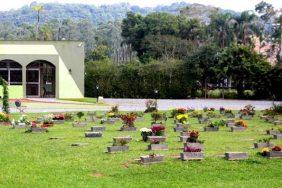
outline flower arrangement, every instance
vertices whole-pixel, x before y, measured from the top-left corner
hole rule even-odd
[[[264,138],[257,141],[260,143],[269,143],[271,139],[271,137],[267,137],[269,138]]]
[[[198,131],[192,130],[191,132],[190,130],[188,134],[189,136],[187,140],[187,142],[194,143],[202,143],[203,141],[198,140],[199,135],[200,135]]]
[[[83,112],[79,112],[75,115],[78,117],[80,123],[82,116],[83,118],[84,114]]]
[[[44,115],[43,118],[43,123],[42,127],[48,127],[53,126],[54,122],[53,121],[53,114],[46,114],[48,115]]]
[[[220,107],[219,110],[221,114],[225,113],[225,108],[224,107]]]
[[[65,115],[63,114],[54,114],[53,116],[53,120],[65,120]]]
[[[218,127],[223,126],[227,123],[223,120],[217,120],[219,121],[214,121],[208,124],[207,127]]]
[[[114,146],[124,146],[130,142],[126,141],[128,140],[122,139],[118,141],[113,143]]]
[[[181,123],[182,124],[186,124],[189,117],[188,114],[180,114],[176,116],[177,121]]]
[[[145,113],[147,113],[157,111],[157,100],[149,99],[147,100],[146,100],[145,104],[146,108]]]
[[[21,116],[17,122],[15,123],[25,123],[26,125],[30,125],[30,121],[28,120],[26,115],[21,115]]]
[[[281,152],[282,148],[279,146],[275,146],[271,148],[272,149],[265,147],[267,148],[262,148],[261,152],[259,153],[263,156],[266,156],[268,152],[272,151],[277,152]]]
[[[0,112],[0,122],[9,122],[10,118],[11,117],[7,114],[3,112]]]
[[[199,118],[203,116],[201,112],[197,111],[193,111],[190,115],[190,117]]]
[[[146,142],[147,142],[148,138],[148,136],[152,136],[152,130],[148,128],[141,128],[140,130],[142,138],[143,141]]]
[[[73,115],[70,113],[65,113],[64,116],[65,120],[67,120],[68,121],[73,119]]]
[[[218,114],[217,114],[213,111],[208,111],[206,115],[207,115],[207,117],[211,118],[215,118],[219,117]]]
[[[211,111],[215,111],[215,108],[213,107],[207,108],[209,107],[204,107],[203,110],[204,112]]]
[[[127,113],[129,114],[121,115],[121,118],[124,124],[129,127],[134,127],[134,123],[137,117],[135,113]]]
[[[106,116],[109,118],[119,118],[120,117],[119,112],[118,106],[116,105],[117,106],[112,106],[110,111],[108,112],[107,112]]]
[[[154,125],[151,127],[152,133],[152,134],[156,136],[160,136],[164,135],[165,128],[166,127],[160,124],[158,125]]]
[[[184,152],[201,152],[201,148],[197,147],[185,146],[184,148]]]
[[[238,127],[243,127],[247,128],[248,127],[246,123],[242,120],[238,120],[240,121],[235,122],[235,126]]]
[[[279,146],[275,146],[270,150],[275,151],[281,151],[281,147]]]
[[[255,110],[254,109],[256,108],[251,105],[246,105],[244,108],[239,111],[240,115],[242,116],[247,115],[254,116],[255,114]]]
[[[176,109],[172,109],[171,114],[170,118],[171,116],[171,118],[175,118],[176,116],[182,114],[184,114],[188,111],[184,108],[174,108]]]
[[[155,111],[151,113],[152,120],[155,124],[157,121],[164,120],[166,121],[166,114],[164,113],[162,113],[158,111]]]

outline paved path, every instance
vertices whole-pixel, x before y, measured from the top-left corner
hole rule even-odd
[[[218,109],[222,106],[229,109],[238,110],[249,104],[250,104],[256,107],[254,108],[260,110],[265,109],[271,107],[273,103],[272,101],[256,100],[244,100],[212,99],[187,99],[179,100],[163,99],[159,99],[158,102],[158,108],[161,110],[168,110],[172,108],[183,107],[185,108],[190,107],[197,109],[203,109],[203,107],[213,107],[217,109]],[[105,103],[109,104],[110,105],[119,105],[119,109],[123,111],[128,111],[145,110],[145,103],[146,99],[104,99]],[[281,100],[280,102],[274,102],[276,103],[280,103],[282,104]]]
[[[46,99],[42,100],[38,99],[35,100],[31,99],[33,101],[23,101],[23,106],[27,106],[25,112],[32,113],[55,112],[90,111],[108,111],[112,105],[118,105],[121,111],[145,111],[145,103],[146,99],[104,99],[104,104],[96,104],[90,103],[69,101],[52,99]],[[242,108],[246,105],[250,104],[254,106],[259,110],[268,108],[272,106],[273,102],[271,101],[265,101],[243,100],[233,100],[211,99],[206,100],[202,99],[190,99],[180,100],[162,99],[158,99],[158,108],[161,110],[169,110],[173,108],[182,107],[186,108],[188,107],[192,107],[196,109],[203,109],[203,107],[213,107],[217,109],[222,106],[229,109],[238,110]],[[11,113],[19,112],[16,108],[12,102],[11,107]],[[275,103],[282,103],[281,101]]]

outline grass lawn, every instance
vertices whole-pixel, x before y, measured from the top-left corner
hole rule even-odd
[[[201,161],[188,161],[184,162],[176,158],[180,154],[183,144],[179,142],[179,133],[173,132],[173,120],[169,119],[166,124],[167,130],[167,143],[170,150],[157,152],[165,155],[165,163],[144,166],[139,164],[133,159],[137,159],[142,155],[152,153],[146,150],[148,144],[141,141],[140,132],[125,132],[117,131],[121,125],[121,121],[113,125],[106,125],[107,129],[102,138],[84,138],[85,128],[76,128],[67,123],[49,128],[49,133],[24,133],[24,130],[15,129],[5,126],[0,126],[0,187],[243,187],[281,187],[282,173],[282,159],[267,159],[257,155],[257,150],[252,148],[254,142],[261,138],[267,137],[265,130],[275,126],[258,119],[257,114],[254,120],[247,120],[249,127],[245,132],[229,132],[229,128],[221,127],[219,132],[202,132],[203,125],[198,123],[196,119],[190,119],[193,129],[200,131],[200,139],[205,140],[204,147],[205,159]],[[106,147],[111,145],[113,136],[132,135],[133,141],[129,144],[130,150],[124,153],[110,154],[105,153]],[[244,161],[227,161],[221,157],[227,151],[244,151],[249,153],[249,159]],[[146,114],[144,122],[136,122],[138,129],[144,127],[150,127],[150,115]],[[71,147],[70,145],[77,142],[89,143],[81,147]],[[273,140],[272,142],[281,146],[282,140]],[[50,140],[49,137],[62,137],[64,139]],[[35,118],[35,114],[29,114],[30,118]],[[90,123],[87,129],[91,129]]]

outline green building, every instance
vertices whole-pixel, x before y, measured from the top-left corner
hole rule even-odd
[[[9,83],[9,94],[10,98],[84,98],[84,43],[77,41],[0,41],[0,75]]]

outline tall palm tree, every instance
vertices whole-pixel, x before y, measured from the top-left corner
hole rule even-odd
[[[39,28],[40,16],[40,12],[43,11],[43,5],[36,5],[32,7],[33,10],[37,12],[37,17],[36,32],[36,40],[40,39],[39,38]]]
[[[261,37],[262,35],[261,29],[262,27],[261,23],[260,23],[257,15],[252,11],[243,11],[239,16],[235,17],[235,22],[236,20],[234,27],[237,40],[237,42],[238,42],[245,45],[250,44],[251,44],[251,39],[253,35],[255,35]]]

